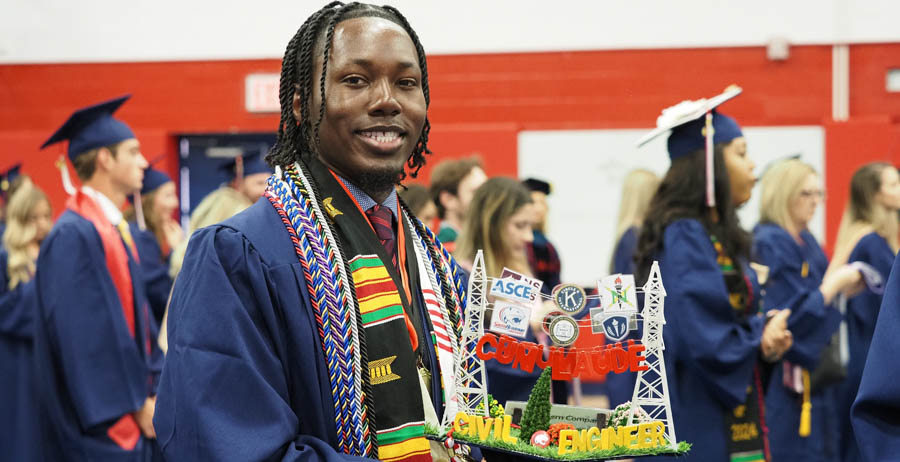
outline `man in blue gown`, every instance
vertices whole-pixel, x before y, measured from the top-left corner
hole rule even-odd
[[[168,319],[168,354],[161,381],[155,423],[166,459],[232,461],[263,460],[361,460],[366,456],[393,461],[446,460],[448,451],[424,438],[424,423],[437,424],[445,407],[455,407],[453,351],[457,351],[462,294],[453,276],[455,265],[398,199],[394,188],[408,164],[414,173],[424,162],[428,130],[427,118],[428,84],[424,51],[405,19],[394,8],[334,3],[313,14],[287,46],[282,72],[282,115],[278,140],[268,159],[278,167],[263,198],[243,212],[222,223],[197,231],[191,238],[181,272],[175,282]]]
[[[45,460],[90,461],[149,461],[154,451],[152,418],[155,401],[154,390],[158,369],[153,360],[158,359],[155,339],[157,329],[149,314],[133,241],[119,208],[128,195],[140,189],[146,161],[140,151],[140,145],[129,127],[111,115],[129,97],[122,97],[76,111],[43,147],[69,139],[68,154],[84,186],[67,201],[66,209],[42,245],[37,263],[36,284],[38,316],[35,321],[34,348]]]

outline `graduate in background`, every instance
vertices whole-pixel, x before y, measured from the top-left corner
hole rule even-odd
[[[794,344],[773,371],[766,393],[766,411],[773,461],[818,462],[838,461],[838,424],[835,403],[837,396],[836,384],[812,384],[809,374],[818,364],[821,355],[839,326],[841,315],[837,308],[830,305],[838,293],[861,288],[861,274],[854,267],[847,265],[825,277],[828,260],[815,238],[808,230],[808,225],[823,197],[819,176],[811,166],[795,158],[778,162],[765,173],[761,181],[760,222],[754,229],[753,260],[769,268],[764,283],[763,311],[791,308],[788,326],[794,337]]]
[[[893,165],[886,163],[870,163],[858,169],[851,178],[849,200],[839,230],[833,258],[828,270],[829,274],[838,270],[843,264],[859,261],[870,265],[886,280],[898,248],[898,211],[900,207],[900,176]],[[849,354],[847,377],[841,387],[838,405],[838,420],[841,425],[841,461],[852,462],[862,460],[850,420],[850,409],[856,397],[883,296],[867,287],[861,294],[847,300],[845,317]]]
[[[900,354],[900,338],[897,334],[897,330],[900,325],[900,259],[896,257],[889,277],[865,365],[858,393],[851,412],[852,423],[862,460],[871,461],[881,461],[896,460],[900,454],[900,376],[895,365]]]
[[[37,401],[34,395],[33,324],[36,313],[35,266],[40,246],[53,225],[50,204],[45,194],[30,181],[19,187],[7,205],[7,226],[2,235],[3,245],[0,249],[0,397],[0,446],[5,460],[24,461],[38,460],[38,449],[42,443],[37,419]]]
[[[480,159],[476,156],[468,158],[444,161],[437,164],[432,171],[431,178],[430,191],[438,212],[439,224],[438,238],[451,252],[455,250],[456,241],[460,232],[464,229],[469,212],[469,206],[475,192],[487,179]]]
[[[750,236],[740,226],[735,209],[749,199],[755,181],[754,164],[747,154],[747,143],[737,122],[713,109],[741,91],[730,87],[725,93],[709,100],[687,101],[664,111],[657,122],[658,128],[643,138],[641,143],[672,129],[668,139],[668,150],[672,163],[652,200],[641,230],[636,255],[638,284],[646,280],[653,260],[658,260],[666,291],[665,363],[676,437],[693,445],[684,461],[724,462],[738,456],[747,461],[769,460],[762,403],[765,362],[776,362],[791,345],[791,333],[785,328],[789,310],[780,311],[768,320],[760,311],[759,292],[755,274],[749,266]],[[714,174],[707,177],[707,167]]]
[[[426,227],[431,227],[437,216],[437,208],[433,201],[427,188],[419,184],[411,184],[407,186],[398,188],[398,193],[401,199],[405,202],[416,217],[419,218]]]
[[[490,179],[477,189],[469,205],[470,215],[460,236],[455,254],[464,268],[470,271],[478,250],[482,250],[487,277],[499,278],[504,267],[529,277],[535,277],[527,258],[526,247],[533,240],[532,224],[534,215],[533,202],[529,190],[521,183],[505,176]],[[541,373],[541,368],[536,368],[530,373],[492,361],[486,361],[485,365],[488,377],[488,390],[504,407],[509,400],[526,402]],[[546,314],[555,309],[551,302],[538,298],[531,310],[531,324],[524,341],[549,345],[549,338],[542,330],[541,323]],[[553,381],[553,402],[565,404],[567,400],[566,383],[561,381]],[[492,309],[485,312],[485,321],[490,322]]]
[[[463,298],[452,261],[397,197],[395,185],[424,165],[430,124],[427,120],[429,89],[425,52],[405,18],[393,7],[332,2],[311,15],[289,42],[282,62],[279,135],[267,159],[278,167],[263,198],[227,221],[199,230],[191,237],[183,269],[175,282],[168,319],[169,347],[154,421],[167,461],[361,461],[367,458],[411,462],[449,459],[446,447],[425,438],[425,422],[437,426],[445,405],[455,405],[455,362]]]
[[[532,200],[534,213],[533,239],[527,246],[528,263],[534,273],[535,277],[544,283],[541,289],[542,293],[549,296],[554,288],[561,283],[561,264],[558,253],[554,245],[550,242],[545,234],[548,209],[547,198],[550,194],[552,189],[550,184],[542,180],[529,178],[522,182],[529,189]]]
[[[616,228],[616,241],[610,264],[610,274],[635,274],[634,256],[638,240],[638,235],[647,210],[660,182],[659,177],[651,171],[644,169],[635,169],[628,172],[624,181]],[[605,386],[609,399],[609,407],[613,409],[617,406],[631,400],[633,396],[634,387],[637,377],[637,373],[629,371],[621,373],[607,375]],[[638,328],[629,334],[628,339],[641,340],[644,324],[640,323]],[[639,294],[639,300],[644,296]]]
[[[221,168],[226,174],[228,181],[217,189],[205,196],[197,206],[192,210],[189,222],[188,238],[197,230],[221,222],[248,208],[261,197],[265,190],[267,178],[271,175],[272,171],[259,154],[248,156],[240,156],[224,164]],[[185,239],[175,247],[171,255],[169,273],[173,281],[180,271],[189,240]]]
[[[0,208],[0,235],[1,237],[6,226],[6,208],[8,207],[9,201],[13,193],[18,187],[24,183],[30,182],[30,178],[26,176],[20,175],[21,163],[18,163],[0,173],[0,204],[3,208]],[[2,248],[2,242],[0,242],[0,248]]]
[[[638,234],[643,223],[646,212],[660,182],[659,177],[650,170],[642,169],[635,169],[628,172],[623,183],[622,198],[620,203],[615,233],[616,239],[612,258],[610,262],[610,274],[634,274],[635,268],[634,255],[638,239]]]
[[[159,356],[155,347],[156,327],[148,308],[133,238],[119,209],[127,197],[140,189],[147,162],[141,153],[139,143],[131,129],[111,115],[127,100],[126,96],[77,110],[42,147],[68,140],[68,154],[83,185],[67,202],[66,209],[42,244],[36,271],[37,312],[34,347],[45,460],[88,461],[102,460],[145,461],[153,456],[155,434],[152,423]]]
[[[156,321],[160,323],[163,318],[173,279],[169,276],[169,258],[173,249],[184,240],[184,234],[179,224],[173,217],[174,212],[179,208],[179,203],[174,182],[165,173],[149,167],[145,170],[141,191],[135,195],[134,204],[125,211],[124,215],[129,224],[140,258],[140,264],[143,276],[146,283],[147,297]],[[139,215],[135,208],[139,203],[140,209]]]

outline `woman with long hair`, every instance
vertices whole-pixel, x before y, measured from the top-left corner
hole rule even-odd
[[[797,159],[788,159],[774,164],[764,175],[761,183],[760,220],[754,231],[753,253],[754,261],[768,268],[764,284],[763,311],[791,308],[788,327],[794,336],[794,343],[778,367],[773,368],[766,394],[766,410],[773,461],[816,462],[838,461],[837,446],[837,423],[835,409],[836,390],[833,383],[814,381],[818,374],[812,372],[841,321],[840,311],[830,304],[839,292],[854,289],[861,279],[859,271],[847,265],[825,277],[828,260],[815,238],[808,230],[808,226],[824,196],[817,173],[811,166]]]
[[[140,218],[133,207],[126,210],[125,217],[129,222],[139,256],[141,270],[146,286],[148,300],[155,318],[158,323],[162,320],[173,281],[169,274],[169,260],[173,250],[184,240],[184,234],[179,224],[173,217],[174,212],[179,208],[179,203],[174,182],[165,173],[149,167],[145,172],[139,202],[142,212]]]
[[[37,409],[33,392],[32,323],[35,312],[36,291],[34,282],[35,266],[41,242],[52,227],[52,218],[50,204],[45,194],[36,186],[29,182],[24,184],[10,197],[6,211],[6,228],[2,235],[3,245],[0,249],[0,369],[0,444],[5,458],[9,460],[33,460],[38,456],[33,451],[41,444],[36,417]]]
[[[614,253],[610,263],[610,273],[633,274],[635,268],[634,255],[638,239],[638,234],[651,201],[660,183],[660,178],[650,170],[644,169],[635,169],[628,172],[624,181],[616,225]]]
[[[528,277],[535,277],[527,258],[527,245],[533,238],[533,227],[534,212],[530,191],[520,182],[510,178],[499,177],[490,179],[477,189],[468,208],[469,214],[463,230],[458,239],[455,254],[461,266],[470,271],[478,250],[482,250],[486,273],[488,278],[499,278],[503,269],[507,268]],[[486,364],[489,391],[499,403],[505,405],[507,401],[526,401],[541,372],[538,367],[529,373],[489,360]],[[539,326],[546,310],[539,297],[531,309],[530,329],[526,331],[525,341],[537,343],[543,337],[546,344],[546,336]],[[554,401],[565,403],[565,386],[554,382]],[[484,318],[489,322],[493,310],[488,309]]]
[[[610,274],[635,274],[635,263],[634,258],[640,229],[643,223],[647,210],[660,182],[660,178],[650,170],[644,169],[633,169],[625,176],[616,226],[615,238],[615,244],[609,268]],[[632,399],[634,386],[636,379],[636,373],[627,371],[619,374],[609,374],[606,378],[605,387],[609,400],[610,409]],[[629,339],[640,340],[642,333],[641,325],[639,328],[629,334]]]
[[[845,263],[862,262],[868,264],[887,281],[898,247],[898,212],[900,208],[900,177],[895,167],[887,163],[870,163],[859,168],[851,178],[849,200],[839,230],[833,259],[828,269],[828,274],[836,271]],[[849,349],[849,361],[847,367],[847,377],[841,387],[838,416],[841,427],[841,460],[847,462],[862,460],[850,421],[850,408],[857,394],[883,296],[867,287],[858,295],[847,300],[845,313],[846,333]]]
[[[754,163],[747,155],[747,144],[739,126],[733,119],[713,110],[706,101],[686,103],[697,107],[677,119],[668,141],[668,151],[672,162],[652,200],[641,230],[636,254],[637,270],[636,280],[640,284],[648,278],[653,261],[658,261],[667,296],[665,302],[665,362],[672,412],[678,438],[690,442],[692,448],[686,459],[706,462],[729,461],[734,456],[768,458],[762,405],[762,358],[774,363],[791,345],[791,334],[786,328],[787,309],[767,320],[759,311],[759,291],[755,274],[749,266],[750,236],[739,224],[735,209],[748,200],[755,182]],[[708,184],[706,176],[708,140],[713,146],[713,175]],[[658,132],[667,126],[661,122]]]

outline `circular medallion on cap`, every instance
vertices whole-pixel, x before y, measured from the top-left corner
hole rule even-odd
[[[551,322],[549,330],[549,335],[554,343],[560,346],[568,346],[575,342],[578,336],[579,332],[577,321],[570,316],[560,315]]]
[[[557,306],[558,306],[563,310],[570,313],[579,311],[584,308],[586,301],[586,293],[581,287],[575,284],[562,284],[556,288],[553,294],[553,298]]]

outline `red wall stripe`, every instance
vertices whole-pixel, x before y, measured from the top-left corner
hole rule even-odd
[[[489,174],[516,174],[517,133],[522,130],[637,128],[652,126],[661,109],[682,100],[712,95],[732,83],[739,83],[746,92],[726,109],[744,125],[824,125],[826,130],[827,234],[831,243],[846,195],[846,177],[866,160],[900,160],[900,94],[885,92],[886,69],[900,67],[900,44],[851,45],[850,49],[851,122],[831,123],[831,46],[793,46],[787,61],[768,61],[764,47],[563,52],[430,56],[429,63],[432,93],[430,116],[433,126],[430,146],[436,155],[429,162],[480,152]],[[0,169],[24,159],[24,170],[47,190],[58,213],[65,197],[52,165],[63,146],[39,152],[38,147],[75,108],[124,93],[135,95],[118,114],[135,129],[148,159],[164,153],[167,157],[161,166],[175,176],[178,134],[275,131],[278,114],[249,114],[244,109],[244,77],[253,72],[278,72],[281,60],[242,60],[234,61],[12,65],[0,66]],[[419,178],[429,179],[430,167],[425,168]]]

